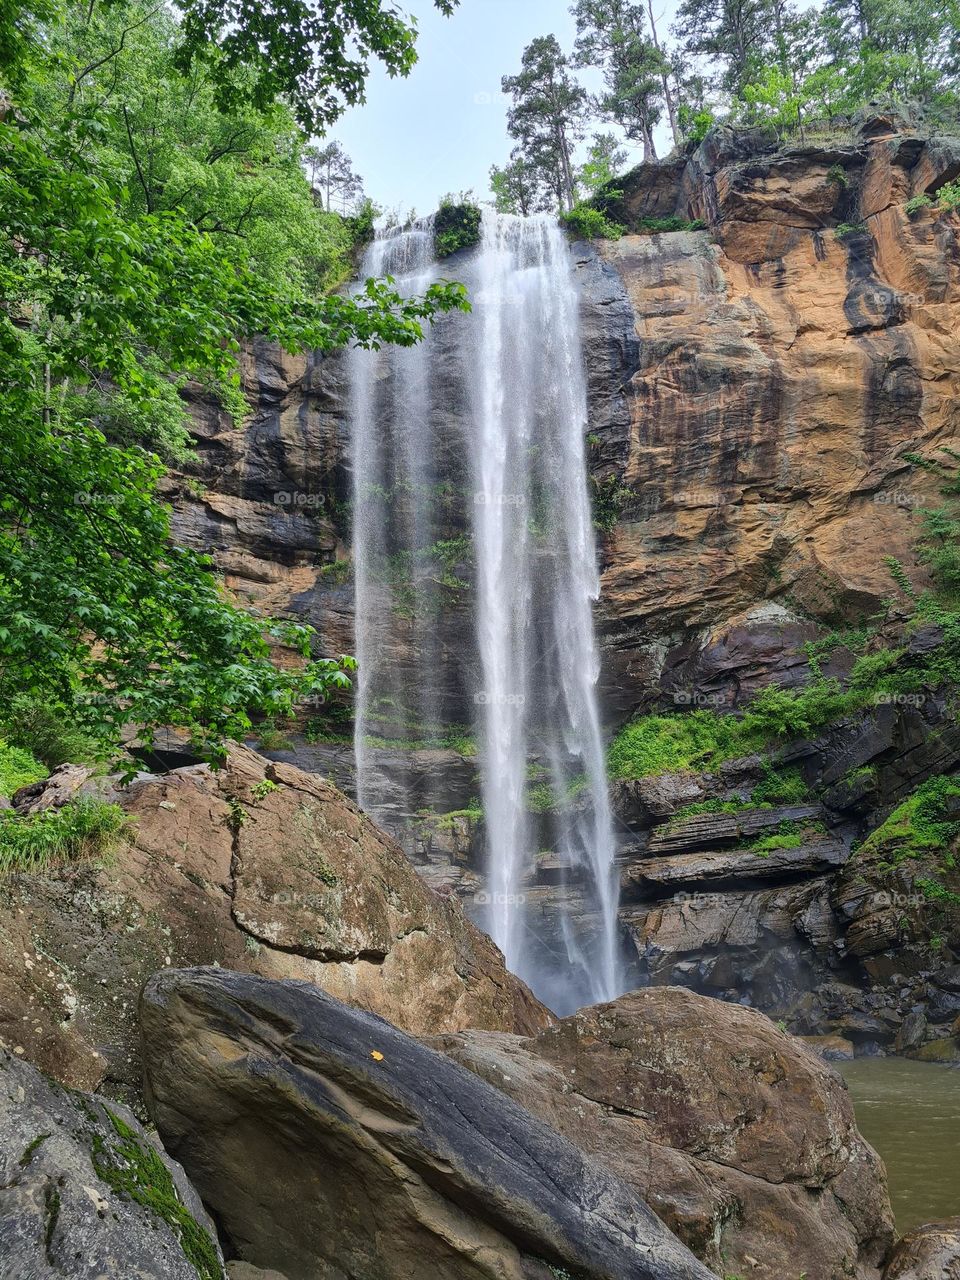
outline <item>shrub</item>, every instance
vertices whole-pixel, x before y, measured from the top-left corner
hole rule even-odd
[[[640,219],[637,224],[637,232],[653,234],[703,230],[706,224],[700,219],[689,220],[675,215],[663,217],[647,217]]]
[[[751,802],[758,806],[802,803],[810,798],[810,791],[800,772],[796,767],[779,772],[767,763],[764,776],[751,793]]]
[[[925,208],[931,207],[934,203],[930,196],[925,193],[920,193],[907,201],[904,206],[904,210],[908,216],[912,216]]]
[[[68,762],[77,763],[91,762],[97,758],[98,750],[95,741],[71,723],[70,714],[64,707],[43,702],[25,694],[14,696],[2,722],[4,735],[9,742],[23,749],[51,769]]]
[[[826,176],[828,182],[832,183],[844,188],[849,187],[849,179],[843,167],[839,164],[834,164],[829,169]]]
[[[51,863],[101,855],[112,848],[129,821],[120,807],[92,797],[81,797],[57,809],[49,809],[24,817],[5,811],[0,812],[0,874],[16,871],[42,870]]]
[[[458,197],[446,196],[442,200],[434,222],[435,248],[438,257],[442,259],[462,249],[479,244],[482,213],[481,208],[464,196]]]
[[[42,779],[47,773],[47,769],[27,751],[21,748],[12,746],[0,739],[0,796],[10,797],[20,788]]]
[[[952,211],[960,207],[960,179],[943,184],[937,192],[937,201],[945,210]]]
[[[634,495],[632,490],[622,484],[618,476],[612,475],[599,480],[591,476],[593,522],[596,529],[603,534],[612,533],[626,505]]]
[[[589,204],[582,203],[575,206],[574,209],[561,215],[561,222],[569,229],[584,239],[619,239],[623,234],[625,229],[622,225],[611,220],[605,213]]]
[[[857,223],[845,223],[839,223],[835,230],[835,236],[839,239],[843,239],[857,235],[864,234],[867,229],[865,223],[861,222]]]

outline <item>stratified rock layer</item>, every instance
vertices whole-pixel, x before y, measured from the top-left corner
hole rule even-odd
[[[620,1179],[585,1158],[579,1149],[475,1075],[372,1016],[349,1008],[307,984],[271,981],[203,969],[160,973],[147,984],[140,1005],[149,1103],[165,1142],[187,1165],[239,1258],[297,1280],[341,1276],[364,1280],[541,1280],[569,1272],[587,1280],[708,1280],[709,1274]]]

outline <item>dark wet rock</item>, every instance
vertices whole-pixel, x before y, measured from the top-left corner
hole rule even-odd
[[[7,1280],[94,1280],[134,1276],[152,1280],[222,1280],[223,1264],[213,1225],[180,1165],[171,1159],[124,1107],[56,1086],[28,1063],[0,1049],[0,1275]]]
[[[630,864],[624,872],[622,882],[626,898],[649,895],[664,896],[683,886],[695,886],[704,892],[738,886],[749,886],[772,880],[781,882],[796,877],[820,875],[843,864],[848,854],[842,842],[825,838],[808,840],[798,847],[772,849],[761,854],[747,849],[708,851],[653,858]]]
[[[709,1273],[658,1220],[628,1185],[585,1157],[578,1148],[472,1073],[372,1016],[349,1008],[304,983],[279,983],[207,969],[163,972],[149,981],[140,1002],[149,1103],[167,1145],[189,1168],[238,1258],[298,1280],[328,1273],[391,1280],[415,1274],[425,1280],[549,1280],[552,1268],[595,1280],[709,1280]]]
[[[818,804],[802,804],[760,809],[744,809],[734,813],[704,813],[666,824],[655,832],[649,841],[648,850],[652,856],[702,849],[711,849],[719,845],[739,842],[764,833],[776,831],[782,823],[812,823],[822,819],[824,813]]]

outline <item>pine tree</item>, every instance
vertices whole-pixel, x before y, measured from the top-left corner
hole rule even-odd
[[[521,70],[517,75],[502,78],[502,90],[513,98],[508,114],[508,131],[525,163],[534,167],[553,193],[558,208],[571,210],[575,201],[573,149],[584,133],[589,101],[586,91],[570,73],[570,65],[554,35],[536,38],[523,52]]]

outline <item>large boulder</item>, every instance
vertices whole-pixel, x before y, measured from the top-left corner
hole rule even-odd
[[[533,1038],[468,1032],[431,1041],[602,1161],[636,1190],[691,1249],[722,1275],[748,1275],[759,1280],[792,1280],[804,1273],[812,1280],[838,1276],[876,1278],[893,1238],[892,1217],[881,1163],[856,1130],[851,1102],[841,1078],[822,1060],[757,1012],[711,1000],[682,989],[656,988],[633,992],[609,1004],[583,1009]]]
[[[115,794],[131,818],[129,837],[103,864],[84,863],[0,880],[0,1036],[50,1074],[75,1087],[94,1088],[105,1080],[135,1100],[142,1081],[135,1014],[138,992],[149,975],[160,968],[208,963],[270,977],[308,980],[417,1034],[476,1027],[531,1033],[551,1018],[520,980],[507,972],[498,948],[465,917],[457,901],[430,890],[396,844],[324,779],[235,747],[221,771],[194,765],[137,781]]]
[[[99,1280],[126,1277],[148,1280],[223,1280],[223,1263],[213,1225],[180,1166],[165,1154],[124,1107],[60,1088],[16,1056],[0,1050],[0,1275],[8,1280]]]
[[[898,1243],[883,1274],[883,1280],[960,1280],[960,1216],[924,1225],[909,1232]]]
[[[710,1273],[683,1247],[629,1187],[548,1126],[472,1073],[375,1017],[344,1005],[307,983],[275,982],[208,968],[158,973],[143,990],[141,1013],[148,1101],[165,1143],[186,1165],[239,1259],[296,1280],[346,1276],[359,1280],[547,1280],[568,1273],[587,1280],[707,1280]]]

